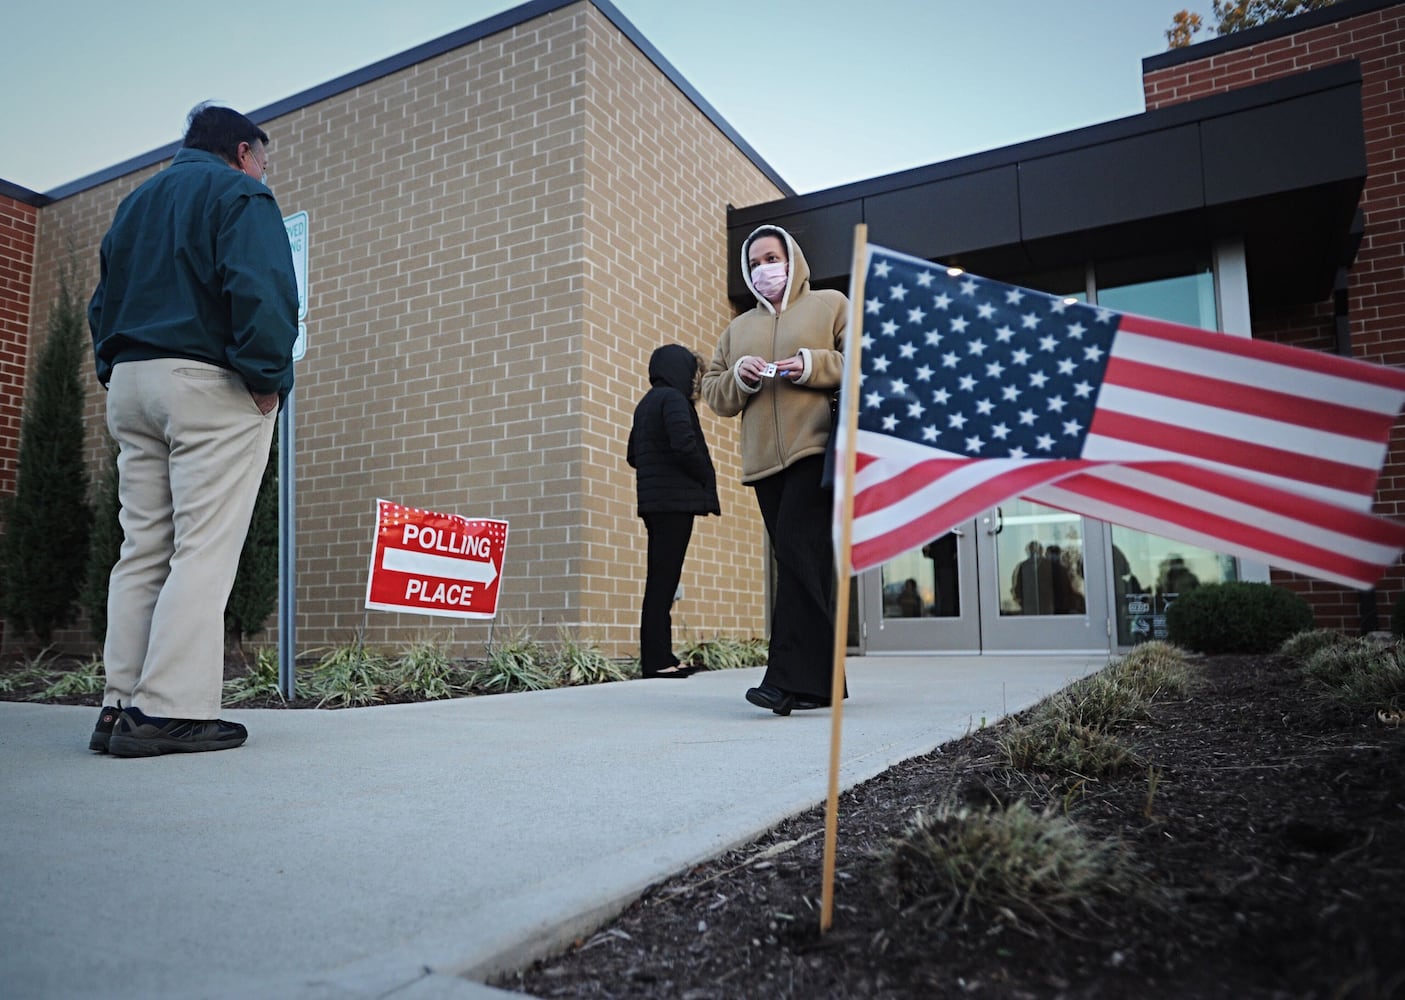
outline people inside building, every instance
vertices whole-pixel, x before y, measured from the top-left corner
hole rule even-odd
[[[935,593],[932,613],[937,617],[954,617],[960,614],[957,535],[953,532],[948,532],[930,542],[922,548],[922,555],[932,561]]]
[[[831,428],[830,397],[841,381],[848,302],[842,292],[810,288],[808,264],[795,238],[778,226],[761,226],[742,243],[741,266],[745,283],[756,303],[732,321],[721,336],[703,379],[703,397],[721,417],[741,417],[742,481],[753,488],[778,567],[766,671],[761,683],[745,692],[748,702],[781,715],[832,703],[834,629],[834,563],[831,530],[832,492],[821,485],[825,451]]]
[[[1199,579],[1186,564],[1183,556],[1173,553],[1158,565],[1157,597],[1162,600],[1171,600],[1188,592],[1199,586]]]
[[[898,596],[897,601],[902,617],[921,617],[923,613],[923,603],[916,579],[906,579]]]
[[[118,447],[118,487],[123,545],[109,579],[103,706],[89,748],[123,757],[231,749],[246,742],[246,727],[219,719],[224,669],[225,612],[271,444],[280,404],[292,387],[298,304],[292,254],[279,207],[266,183],[269,136],[246,117],[226,107],[204,104],[190,112],[182,147],[169,165],[122,200],[100,248],[100,280],[88,307],[98,379],[107,390],[107,426]]]
[[[650,387],[636,405],[625,457],[636,474],[637,513],[644,522],[647,536],[647,570],[640,622],[640,670],[644,678],[686,678],[694,669],[680,661],[673,651],[672,607],[697,515],[721,514],[714,467],[695,407],[701,379],[703,358],[681,345],[669,343],[654,350],[647,366]]]
[[[1073,561],[1060,545],[1052,544],[1045,549],[1045,557],[1049,560],[1052,591],[1052,608],[1054,614],[1082,614],[1085,609],[1085,599],[1075,580],[1075,568],[1069,564]],[[1077,569],[1077,579],[1081,580],[1081,565]]]
[[[1018,613],[1026,615],[1053,614],[1053,583],[1051,562],[1044,557],[1044,545],[1036,539],[1028,542],[1025,550],[1028,556],[1014,568],[1011,581],[1011,596]]]

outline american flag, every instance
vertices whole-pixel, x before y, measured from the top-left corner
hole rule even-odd
[[[1369,513],[1392,427],[1405,401],[1405,372],[1341,357],[1143,318],[989,280],[868,245],[863,293],[852,300],[851,333],[861,331],[859,385],[844,384],[844,414],[857,388],[858,417],[850,562],[856,573],[918,546],[1013,496],[1355,587],[1371,587],[1405,547],[1405,525]]]

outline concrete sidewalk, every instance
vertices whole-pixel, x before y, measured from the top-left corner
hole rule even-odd
[[[681,682],[646,681],[409,705],[330,711],[225,711],[250,728],[250,742],[236,751],[125,760],[86,751],[96,709],[0,702],[0,991],[8,998],[108,997],[471,998],[506,996],[479,984],[496,972],[518,968],[604,922],[652,884],[741,843],[826,798],[831,720],[828,710],[777,717],[743,702],[743,691],[760,680],[760,668],[700,674]],[[1008,657],[874,657],[850,659],[842,745],[842,784],[846,788],[1032,703],[1108,662],[1105,655]]]

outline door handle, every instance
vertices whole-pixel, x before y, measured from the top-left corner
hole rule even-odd
[[[1003,510],[999,507],[995,507],[994,527],[988,529],[987,534],[994,536],[1000,534],[1003,530]],[[992,524],[992,518],[986,517],[984,520],[987,525]]]

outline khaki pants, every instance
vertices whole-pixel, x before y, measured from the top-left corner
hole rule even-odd
[[[113,369],[107,400],[107,427],[120,448],[118,463],[123,545],[109,582],[104,705],[134,706],[149,716],[213,720],[220,712],[224,658],[224,609],[231,589],[276,424],[276,411],[262,415],[239,375],[211,364],[177,359],[122,362]]]

